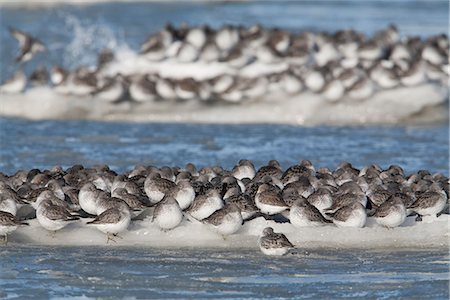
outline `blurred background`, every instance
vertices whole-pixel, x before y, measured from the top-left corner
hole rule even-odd
[[[68,68],[75,68],[82,64],[90,65],[95,63],[99,52],[105,48],[114,48],[115,52],[130,49],[137,50],[150,34],[158,31],[169,22],[177,26],[186,23],[191,26],[207,24],[217,29],[226,24],[250,26],[260,24],[266,27],[277,27],[295,33],[306,31],[326,31],[331,33],[343,29],[353,29],[369,35],[391,24],[395,24],[402,36],[411,35],[425,37],[448,32],[448,1],[379,0],[355,1],[262,1],[255,0],[229,1],[111,1],[102,0],[26,1],[26,2],[2,0],[0,42],[2,46],[0,79],[5,81],[15,70],[14,58],[17,54],[17,42],[10,36],[7,26],[14,26],[31,33],[46,42],[50,51],[44,56],[37,57],[26,66],[27,71],[33,70],[41,63],[50,67],[54,64],[60,64]]]

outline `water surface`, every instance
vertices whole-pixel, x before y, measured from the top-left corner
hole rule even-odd
[[[59,164],[67,167],[76,164],[91,166],[98,164],[107,164],[120,173],[139,164],[161,166],[183,166],[190,161],[198,166],[219,165],[230,169],[242,158],[252,159],[257,167],[272,159],[278,159],[285,168],[304,159],[310,159],[316,167],[324,166],[334,168],[345,159],[359,168],[369,164],[376,163],[385,168],[392,164],[400,164],[408,173],[423,169],[448,174],[449,133],[448,126],[432,127],[305,127],[282,125],[225,125],[148,123],[120,123],[73,121],[42,121],[36,122],[17,119],[0,118],[0,158],[0,171],[10,174],[20,169],[40,168],[44,169]]]
[[[370,251],[341,249],[313,251],[307,257],[301,249],[296,254],[278,258],[265,257],[258,250],[176,249],[166,250],[106,247],[28,247],[13,244],[0,248],[0,298],[18,299],[33,298],[38,299],[70,297],[117,298],[132,296],[139,298],[330,298],[407,298],[448,299],[449,253],[443,250],[400,250]],[[68,121],[28,121],[0,117],[0,171],[10,175],[20,169],[47,168],[60,164],[66,167],[79,163],[86,165],[107,164],[120,173],[138,164],[181,166],[191,161],[199,166],[218,164],[230,169],[239,159],[249,158],[258,166],[277,158],[284,167],[309,158],[316,167],[323,166],[333,168],[341,161],[348,160],[358,167],[373,163],[386,167],[399,163],[408,173],[423,169],[448,174],[449,133],[448,126],[430,127],[317,127],[313,128],[279,125],[220,125],[111,123]],[[168,22],[211,25],[216,28],[228,24],[275,26],[295,32],[303,30],[322,30],[333,31],[344,28],[353,28],[369,35],[391,23],[396,23],[402,35],[419,35],[423,37],[448,32],[448,1],[248,1],[241,3],[189,3],[185,2],[124,4],[116,3],[76,6],[60,5],[40,9],[0,8],[0,82],[19,67],[13,62],[17,52],[17,43],[8,33],[7,26],[11,25],[33,33],[46,43],[50,51],[37,57],[24,67],[28,73],[41,63],[48,67],[57,63],[70,68],[95,62],[98,51],[104,47],[137,49],[149,33],[157,31]]]
[[[408,250],[385,251],[333,250],[310,251],[308,256],[303,249],[283,257],[266,257],[257,250],[192,250],[186,249],[161,251],[149,249],[114,248],[38,247],[8,247],[0,249],[2,268],[0,275],[0,296],[9,299],[78,297],[83,296],[91,298],[122,298],[128,296],[139,298],[249,298],[298,298],[329,299],[344,298],[389,299],[393,298],[414,299],[448,299],[448,267],[449,255],[447,251],[433,249],[420,251]]]

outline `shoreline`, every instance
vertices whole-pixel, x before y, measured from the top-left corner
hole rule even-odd
[[[363,101],[356,101],[344,100],[337,103],[328,102],[316,94],[308,93],[289,97],[285,95],[269,95],[263,99],[248,102],[240,104],[204,104],[199,101],[176,102],[172,101],[159,101],[140,104],[127,101],[115,104],[106,103],[92,97],[86,98],[60,95],[48,88],[36,88],[29,90],[22,94],[2,94],[0,100],[0,117],[16,117],[34,120],[79,120],[149,122],[161,122],[213,124],[255,124],[259,123],[301,125],[306,126],[329,125],[358,125],[433,124],[448,122],[448,88],[430,84],[425,84],[420,86],[410,87],[404,87],[391,90],[380,91],[372,97]]]
[[[283,232],[295,246],[297,250],[306,249],[386,249],[427,248],[440,249],[449,247],[449,227],[450,215],[442,215],[438,218],[426,217],[419,223],[414,221],[415,217],[408,217],[402,226],[391,229],[383,228],[376,224],[372,218],[369,218],[365,228],[340,228],[332,226],[312,227],[297,228],[289,223],[278,223],[259,218],[246,222],[238,234],[228,236],[225,240],[217,233],[200,223],[191,223],[185,220],[177,227],[171,231],[163,232],[148,220],[133,221],[128,230],[121,234],[122,239],[118,238],[115,242],[106,243],[106,236],[95,228],[85,225],[79,226],[80,221],[71,224],[57,233],[55,238],[50,237],[47,231],[38,225],[37,219],[29,220],[30,226],[20,228],[8,237],[8,244],[30,246],[73,246],[88,247],[92,246],[121,247],[139,247],[161,249],[185,248],[238,249],[257,249],[257,239],[263,228],[271,225],[275,231]]]

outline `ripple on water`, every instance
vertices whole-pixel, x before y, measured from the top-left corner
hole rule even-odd
[[[224,298],[303,297],[326,298],[351,297],[388,298],[392,297],[405,298],[426,294],[430,298],[448,298],[449,254],[446,250],[391,250],[381,251],[359,250],[310,250],[310,255],[290,255],[279,258],[268,257],[251,250],[199,250],[179,249],[163,250],[135,248],[75,247],[18,247],[13,251],[4,251],[0,253],[3,264],[0,276],[0,289],[9,297],[15,294],[25,298],[34,294],[43,297],[123,297],[131,295],[144,298],[159,297],[183,297]],[[38,262],[36,257],[50,256],[54,258]],[[361,263],[364,261],[374,262],[369,264]]]

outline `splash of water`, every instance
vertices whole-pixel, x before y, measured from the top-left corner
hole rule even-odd
[[[72,15],[68,14],[64,16],[65,24],[65,29],[71,34],[72,38],[63,51],[63,65],[70,68],[75,68],[81,65],[95,65],[97,60],[97,56],[102,50],[107,48],[115,52],[121,49],[129,49],[128,45],[124,42],[124,34],[122,30],[118,29],[113,29],[113,26],[100,19],[94,21],[86,19],[80,19]]]

